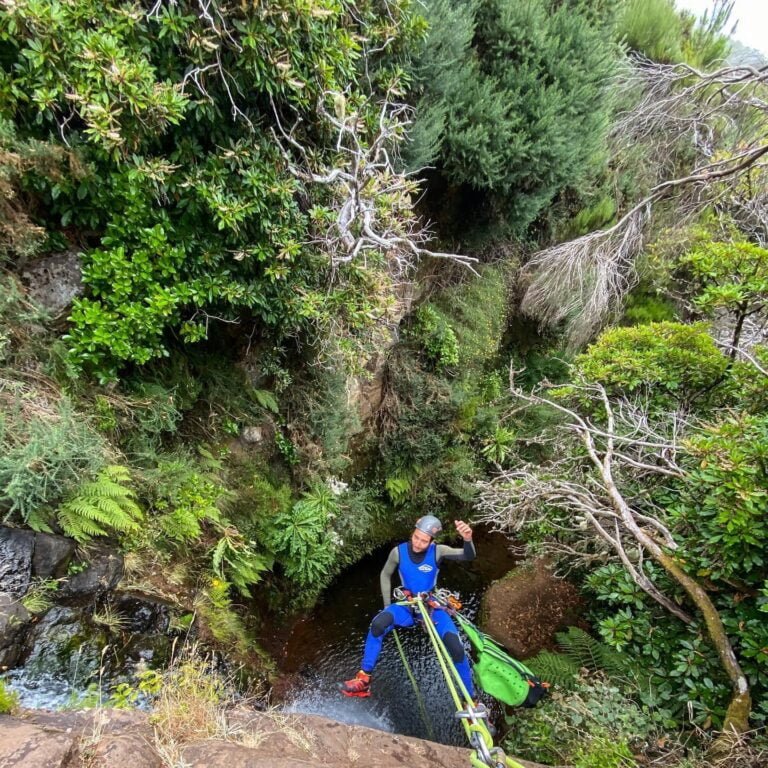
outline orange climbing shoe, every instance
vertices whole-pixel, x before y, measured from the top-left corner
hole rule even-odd
[[[361,670],[355,675],[355,677],[340,684],[339,686],[342,693],[347,696],[354,697],[366,697],[370,696],[370,685],[371,675]]]

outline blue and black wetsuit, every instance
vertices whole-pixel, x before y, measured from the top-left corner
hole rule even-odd
[[[464,541],[464,549],[455,549],[432,542],[424,552],[415,554],[409,542],[404,542],[392,550],[381,574],[381,585],[385,608],[373,619],[366,640],[361,668],[368,673],[372,672],[380,654],[384,638],[394,627],[412,627],[416,621],[413,609],[400,605],[391,605],[391,577],[397,568],[403,588],[415,593],[432,591],[436,587],[440,564],[446,560],[460,560],[467,561],[475,559],[475,549],[472,541]],[[449,614],[438,607],[430,615],[470,695],[475,696],[469,663],[455,625]]]

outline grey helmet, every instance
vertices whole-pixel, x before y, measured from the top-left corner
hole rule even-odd
[[[439,519],[432,515],[426,515],[421,517],[416,521],[415,528],[425,533],[433,538],[437,536],[442,530],[442,525]]]

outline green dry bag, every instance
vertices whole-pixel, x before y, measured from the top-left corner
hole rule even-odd
[[[531,670],[511,656],[489,636],[459,614],[455,615],[473,647],[476,660],[473,666],[474,675],[478,686],[487,694],[510,706],[532,707],[546,692],[547,686],[541,682]]]

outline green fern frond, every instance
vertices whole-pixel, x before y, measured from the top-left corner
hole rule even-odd
[[[569,627],[567,631],[555,634],[561,653],[543,651],[526,662],[538,676],[567,689],[572,688],[580,671],[585,669],[592,674],[600,672],[606,675],[615,682],[627,681],[636,676],[635,670],[626,657],[577,627]]]
[[[252,396],[261,407],[276,414],[279,412],[279,406],[277,401],[272,392],[267,390],[253,389],[251,392]]]
[[[567,690],[574,689],[580,669],[580,665],[567,655],[544,650],[524,662],[540,679]]]
[[[557,633],[555,637],[563,653],[580,667],[584,667],[593,672],[602,669],[601,656],[603,644],[579,628],[571,626],[565,632]]]
[[[138,530],[142,512],[134,500],[134,492],[120,483],[130,482],[130,476],[126,468],[117,465],[107,467],[99,473],[96,480],[83,484],[75,497],[61,505],[57,513],[58,522],[65,534],[73,538],[80,543],[84,543],[96,536],[105,536],[115,532],[130,532]]]
[[[226,537],[222,537],[218,542],[213,552],[212,559],[212,567],[214,572],[222,576],[222,565],[225,552],[228,546],[228,540]]]
[[[27,525],[34,531],[39,532],[53,533],[48,516],[37,510],[32,510],[27,514],[26,521]]]

